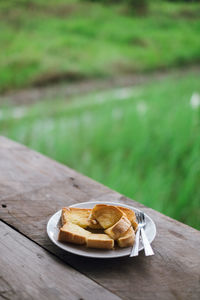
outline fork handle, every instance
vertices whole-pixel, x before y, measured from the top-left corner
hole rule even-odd
[[[139,242],[140,232],[140,228],[138,228],[136,233],[135,242],[130,254],[130,257],[137,256],[138,256],[139,250]]]
[[[143,228],[141,228],[141,234],[144,247],[145,255],[148,256],[154,255],[153,249],[152,248],[146,236],[145,232]]]

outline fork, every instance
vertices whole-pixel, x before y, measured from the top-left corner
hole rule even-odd
[[[144,230],[145,224],[146,226],[145,216],[143,212],[139,212],[135,214],[138,222],[138,229],[136,233],[136,235],[135,242],[130,254],[130,257],[137,256],[138,256],[139,250],[139,241],[140,233],[141,231],[141,235],[144,247],[145,255],[148,256],[154,255],[153,249],[152,248],[146,236],[146,234]]]

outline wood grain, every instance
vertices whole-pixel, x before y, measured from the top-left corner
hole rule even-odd
[[[0,221],[0,231],[1,235],[0,248],[0,298],[5,299],[68,299],[72,300],[89,299],[93,300],[98,299],[118,300],[121,299],[94,282],[65,264],[60,260],[46,251],[36,244]]]
[[[25,147],[4,138],[0,138],[0,218],[49,251],[53,253],[67,263],[119,296],[123,299],[200,299],[200,232],[188,226],[174,220],[140,204],[80,174],[75,171]],[[78,257],[60,250],[50,242],[46,234],[46,225],[49,218],[53,213],[64,206],[79,202],[92,201],[92,200],[105,201],[112,201],[129,204],[142,209],[154,219],[158,231],[153,246],[156,255],[152,257],[146,257],[142,254],[136,258],[125,258],[106,260],[97,260]]]

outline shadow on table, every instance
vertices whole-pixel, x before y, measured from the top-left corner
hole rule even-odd
[[[108,258],[104,259],[100,258],[89,258],[76,255],[67,252],[57,247],[51,243],[48,246],[48,250],[49,250],[63,261],[77,270],[84,274],[88,276],[92,275],[93,277],[98,278],[103,276],[105,279],[108,278],[120,277],[122,273],[129,273],[129,269],[134,270],[134,268],[139,276],[140,272],[143,276],[148,276],[148,272],[149,266],[154,258],[154,256],[150,257],[145,257],[144,252],[140,252],[139,256],[130,258],[131,257],[112,258]]]

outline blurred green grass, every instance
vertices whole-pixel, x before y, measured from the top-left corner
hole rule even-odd
[[[83,78],[111,76],[128,73],[147,71],[160,68],[166,68],[193,63],[200,61],[200,41],[199,37],[200,27],[200,3],[177,3],[161,1],[150,1],[149,13],[144,17],[139,17],[128,13],[126,6],[117,4],[108,5],[92,2],[73,0],[52,0],[48,1],[40,0],[31,1],[25,0],[4,1],[0,1],[0,42],[1,46],[0,63],[0,92],[15,88],[36,85],[42,85],[62,80],[70,81],[79,80]]]
[[[77,97],[70,102],[65,99],[47,100],[29,107],[2,107],[0,118],[0,133],[29,146],[67,165],[144,204],[196,228],[200,230],[200,187],[199,183],[200,173],[200,162],[199,158],[200,148],[200,106],[192,107],[190,101],[192,93],[200,93],[199,76],[195,73],[180,77],[172,76],[165,79],[136,87],[111,90]]]

